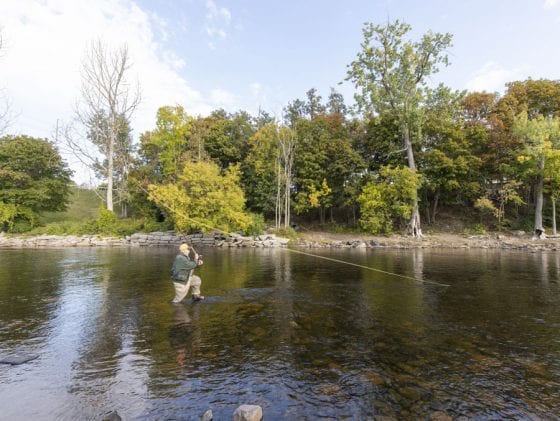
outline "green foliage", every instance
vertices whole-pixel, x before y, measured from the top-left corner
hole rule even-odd
[[[37,223],[36,214],[31,209],[16,205],[13,204],[0,202],[0,230],[12,233],[21,233],[32,229]]]
[[[420,184],[421,177],[406,167],[393,167],[387,166],[380,169],[380,179],[376,182],[370,182],[365,185],[358,199],[360,206],[360,224],[363,229],[373,234],[391,232],[393,229],[393,221],[396,219],[405,219],[410,217],[412,212],[417,190]]]
[[[383,196],[384,190],[382,186],[376,183],[370,182],[364,186],[362,192],[358,198],[361,214],[360,221],[360,225],[364,230],[373,234],[392,232],[392,224],[390,207],[389,205]]]
[[[10,203],[30,209],[35,212],[63,210],[67,206],[71,172],[63,161],[54,145],[47,140],[33,138],[26,136],[7,136],[0,139],[0,202]]]
[[[157,174],[166,178],[176,176],[181,170],[181,163],[188,149],[187,145],[194,121],[192,117],[188,116],[183,107],[179,106],[165,106],[158,109],[155,130],[142,134],[140,141],[140,155],[152,166],[152,170]]]
[[[202,120],[205,126],[204,147],[210,158],[223,170],[242,161],[246,152],[245,148],[247,140],[255,133],[250,114],[243,112],[239,112],[232,114],[228,114],[223,110],[216,110],[208,117]]]
[[[97,219],[96,218],[97,230],[99,232],[103,232],[110,231],[111,228],[114,227],[117,220],[115,213],[111,211],[106,209],[102,206],[100,206],[99,211],[99,215]]]
[[[18,221],[18,231],[35,225],[39,213],[45,211],[57,211],[64,210],[68,201],[71,172],[61,158],[57,150],[49,141],[25,136],[8,136],[0,138],[0,201],[3,205],[1,225],[3,229],[13,229]]]
[[[419,42],[410,41],[405,38],[411,30],[411,26],[397,20],[383,25],[376,25],[369,23],[364,24],[362,49],[358,54],[357,59],[350,64],[347,79],[352,81],[359,90],[355,97],[359,108],[366,115],[371,115],[375,113],[395,112],[402,118],[409,118],[418,108],[421,102],[426,78],[437,72],[439,64],[448,65],[448,58],[444,51],[451,45],[452,35],[429,32],[424,35]]]
[[[498,210],[492,201],[487,197],[481,197],[477,199],[476,200],[474,204],[475,209],[479,210],[481,213],[486,214],[492,215],[496,217],[500,216],[499,215],[499,211]]]
[[[239,175],[238,166],[231,167],[222,174],[218,166],[209,162],[185,163],[183,172],[176,183],[149,186],[149,198],[161,208],[174,222],[176,230],[182,232],[194,230],[208,231],[214,229],[218,229],[228,232],[247,230],[252,223],[251,216],[244,211],[245,198],[243,192],[239,186]]]
[[[251,219],[249,224],[245,230],[246,235],[259,235],[263,233],[265,229],[265,222],[264,218],[262,214],[250,214]]]
[[[101,224],[98,219],[90,219],[79,221],[69,221],[53,222],[41,227],[37,227],[28,232],[29,235],[39,235],[43,234],[54,235],[96,235],[105,236],[122,237],[139,232],[165,231],[171,228],[168,222],[157,222],[150,219],[116,219],[111,225],[105,221]]]
[[[12,228],[14,224],[16,218],[18,214],[18,210],[17,205],[0,202],[0,226],[4,230],[8,230]]]
[[[464,233],[466,234],[483,235],[487,233],[487,227],[482,224],[478,223],[473,226],[473,227],[464,229]]]
[[[484,215],[493,215],[497,220],[499,226],[504,224],[506,205],[511,204],[520,205],[524,203],[519,193],[519,190],[522,185],[519,181],[512,180],[502,184],[498,189],[484,196],[477,199],[474,204],[474,207]]]
[[[268,230],[272,233],[280,237],[291,239],[295,239],[298,237],[297,233],[293,228],[289,227],[284,227],[277,230]]]
[[[248,139],[247,147],[248,151],[247,156],[241,165],[241,175],[242,185],[247,198],[247,207],[253,211],[270,213],[274,211],[275,207],[275,200],[277,184],[276,180],[278,147],[277,141],[278,135],[277,127],[273,124],[267,124],[259,129],[255,134]]]

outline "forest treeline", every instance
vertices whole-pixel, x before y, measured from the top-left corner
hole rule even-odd
[[[287,104],[280,119],[262,110],[255,116],[243,111],[231,113],[219,109],[204,117],[189,115],[181,105],[163,106],[158,110],[153,130],[141,134],[137,144],[132,143],[131,108],[98,107],[81,114],[82,139],[96,146],[98,154],[90,164],[104,182],[106,208],[122,216],[167,221],[180,231],[217,229],[232,231],[259,232],[267,224],[286,230],[294,224],[358,228],[371,233],[406,231],[413,235],[422,235],[422,227],[436,226],[441,212],[468,219],[476,229],[523,229],[556,232],[555,204],[560,193],[560,80],[528,80],[507,82],[504,94],[458,91],[434,83],[439,68],[449,65],[447,57],[452,35],[429,32],[417,40],[409,39],[410,25],[397,21],[381,25],[366,24],[363,30],[364,40],[354,62],[348,65],[347,80],[355,86],[355,98],[351,107],[335,88],[324,99],[314,87]],[[70,179],[65,163],[52,159],[53,168],[34,174],[16,161],[13,149],[30,148],[30,138],[7,136],[0,139],[0,221],[5,231],[24,218],[32,227],[35,213],[48,209],[44,200],[39,207],[30,198],[47,197],[58,204],[49,210],[59,210],[67,200],[64,189],[53,181],[67,185]],[[67,143],[80,153],[74,126],[65,131]],[[108,53],[100,43],[91,48],[98,58]],[[88,80],[91,89],[98,89],[99,80]],[[38,158],[46,153],[37,151]]]

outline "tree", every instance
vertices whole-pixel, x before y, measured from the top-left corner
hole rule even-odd
[[[128,124],[132,115],[140,101],[140,89],[138,84],[132,87],[127,79],[131,66],[131,62],[127,47],[123,46],[111,52],[102,41],[98,40],[91,43],[87,49],[81,72],[81,97],[76,106],[76,116],[78,121],[85,129],[87,133],[102,133],[104,138],[98,137],[94,143],[97,152],[104,156],[106,164],[104,177],[107,185],[106,200],[106,208],[113,212],[113,195],[115,164],[117,151],[125,149],[118,145],[119,139],[128,141],[127,137],[118,138],[123,129],[123,124]],[[81,143],[77,135],[69,128],[66,133],[66,143],[86,165],[93,169],[99,162],[97,156]],[[102,129],[96,126],[100,123],[107,126]]]
[[[305,108],[306,113],[310,119],[313,119],[319,115],[323,114],[326,110],[321,101],[322,100],[321,96],[317,94],[317,91],[314,87],[306,92],[307,102]]]
[[[560,196],[560,150],[557,144],[546,151],[546,163],[544,171],[544,175],[545,181],[548,186],[548,190],[550,194],[552,205],[552,234],[557,236],[556,209],[556,204]]]
[[[277,140],[276,173],[276,180],[277,184],[275,206],[275,223],[276,229],[280,229],[283,221],[284,228],[290,227],[291,219],[291,193],[293,178],[293,170],[294,160],[297,142],[297,134],[296,130],[286,127],[280,126],[277,132]]]
[[[338,114],[345,115],[347,111],[347,108],[345,104],[343,95],[338,92],[333,88],[331,86],[330,92],[327,103],[326,110],[331,114]]]
[[[357,59],[350,64],[346,80],[351,80],[359,91],[354,95],[358,106],[366,117],[388,113],[392,114],[397,118],[409,168],[415,173],[417,169],[414,155],[413,132],[420,127],[419,114],[425,91],[426,79],[438,71],[438,65],[448,65],[448,58],[444,51],[451,45],[451,35],[428,32],[417,42],[407,41],[404,37],[412,30],[409,24],[398,21],[381,26],[377,26],[370,23],[364,25],[362,49],[358,54]],[[418,197],[416,197],[408,228],[413,236],[421,236],[420,217],[418,209]]]
[[[307,104],[303,100],[297,99],[287,104],[283,111],[284,117],[284,124],[293,129],[299,120],[305,118],[307,111]]]
[[[515,180],[511,180],[501,184],[501,186],[493,191],[489,191],[486,195],[477,199],[474,204],[474,208],[483,213],[488,213],[497,218],[499,228],[500,229],[505,218],[506,204],[511,203],[518,205],[522,204],[523,202],[519,193],[521,182]],[[494,202],[498,203],[498,207],[495,206]]]
[[[255,131],[252,122],[251,116],[246,112],[238,112],[233,114],[229,114],[222,110],[213,111],[210,116],[205,118],[206,130],[204,140],[204,147],[210,158],[220,166],[220,168],[225,169],[242,161],[246,153],[247,140],[252,136]]]
[[[278,148],[278,128],[273,122],[263,126],[249,139],[247,144],[248,150],[246,159],[241,163],[241,174],[242,183],[247,199],[247,207],[253,211],[272,214],[275,210],[275,202],[277,191],[277,159],[279,151]]]
[[[426,211],[428,221],[435,222],[438,206],[441,199],[449,203],[464,206],[480,195],[481,189],[480,174],[481,160],[473,150],[472,145],[467,138],[461,105],[464,93],[452,90],[440,85],[437,89],[429,90],[426,100],[424,116],[424,143],[420,159],[425,179],[426,196],[432,199],[431,210],[429,200],[426,200]]]
[[[194,119],[188,115],[182,106],[163,106],[158,109],[156,119],[156,129],[142,134],[140,138],[140,148],[139,152],[145,163],[151,165],[156,180],[160,178],[167,180],[174,180],[182,171],[182,166],[186,159],[192,158],[199,153],[195,145],[189,144],[189,140],[193,131]]]
[[[327,147],[330,140],[330,136],[327,127],[323,118],[316,118],[311,120],[301,119],[297,122],[297,153],[294,157],[294,166],[295,204],[294,209],[299,215],[314,209],[319,209],[320,224],[325,223],[325,207],[329,205],[330,188],[326,186],[327,168]]]
[[[529,119],[527,112],[524,112],[515,118],[512,130],[517,135],[523,139],[525,147],[517,158],[519,162],[524,163],[529,162],[529,170],[525,173],[530,177],[534,177],[535,181],[536,191],[534,230],[536,235],[539,236],[544,233],[542,213],[543,207],[544,183],[547,152],[552,149],[553,143],[557,143],[557,139],[560,138],[560,119],[551,117],[545,118],[541,114],[537,114],[533,119]]]
[[[420,175],[405,167],[396,167],[386,166],[381,168],[378,180],[373,181],[366,183],[358,199],[360,206],[360,224],[362,228],[373,234],[391,232],[393,228],[393,220],[400,218],[409,218],[414,208],[414,203],[416,196],[416,192],[420,183]]]
[[[152,184],[148,187],[150,200],[154,201],[174,222],[177,230],[183,232],[191,230],[199,230],[204,232],[215,229],[230,232],[238,230],[245,230],[251,225],[252,217],[244,211],[245,198],[239,183],[239,171],[237,166],[232,166],[222,174],[218,166],[212,162],[187,162],[184,167],[176,182],[164,184]]]
[[[26,220],[32,226],[37,215],[44,211],[61,211],[65,209],[68,202],[72,173],[67,167],[55,146],[47,140],[23,136],[8,136],[0,138],[0,221],[1,229],[11,228],[19,220]]]
[[[131,130],[129,121],[119,115],[117,124],[118,130],[114,147],[113,170],[113,178],[114,192],[117,198],[116,203],[119,203],[121,207],[121,215],[126,218],[128,210],[128,178],[131,166],[133,148]],[[107,115],[102,111],[101,113],[92,117],[87,134],[87,138],[91,143],[95,145],[105,158],[103,161],[96,159],[93,165],[93,169],[98,177],[102,178],[107,174],[108,168],[108,155],[106,139],[110,138],[110,130],[111,122]]]

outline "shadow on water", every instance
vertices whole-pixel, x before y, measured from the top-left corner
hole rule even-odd
[[[560,339],[560,256],[556,254],[529,254],[486,251],[360,250],[321,250],[327,256],[411,277],[452,285],[446,288],[279,250],[204,250],[205,266],[199,269],[205,301],[173,305],[169,270],[176,251],[164,248],[119,250],[101,249],[30,250],[0,250],[0,357],[13,352],[33,352],[40,357],[20,366],[0,366],[1,416],[7,419],[96,419],[112,409],[129,419],[197,419],[210,407],[216,419],[228,419],[241,402],[262,405],[266,419],[365,419],[381,416],[407,420],[442,415],[483,419],[510,418],[516,419],[549,418],[560,414]]]

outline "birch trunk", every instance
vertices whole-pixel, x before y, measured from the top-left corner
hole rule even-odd
[[[411,217],[409,221],[409,233],[414,237],[422,237],[422,234],[420,222],[420,216],[418,202],[418,192],[417,192],[414,199],[412,212]],[[412,172],[416,173],[417,171],[414,158],[413,147],[410,136],[410,128],[408,122],[403,126],[404,141],[407,154],[407,159],[408,165]]]

